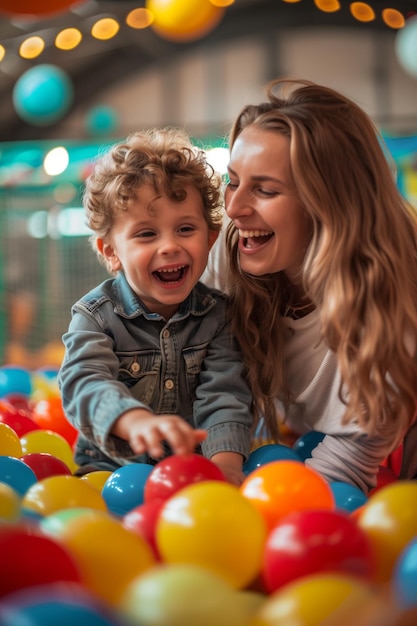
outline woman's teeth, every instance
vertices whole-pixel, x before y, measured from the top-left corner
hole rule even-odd
[[[243,238],[250,238],[257,237],[272,236],[272,231],[260,230],[240,230],[239,228],[239,236]]]

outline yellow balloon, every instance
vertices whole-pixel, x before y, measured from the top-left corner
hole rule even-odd
[[[8,425],[0,422],[0,456],[9,456],[19,458],[22,456],[22,446],[19,437],[15,431]]]
[[[83,583],[87,588],[107,603],[117,606],[129,583],[150,568],[155,565],[155,559],[151,549],[145,539],[125,528],[119,520],[104,512],[96,510],[85,514],[79,514],[69,518],[59,531],[59,540],[69,551],[79,566]]]
[[[97,489],[101,493],[105,483],[112,474],[112,471],[101,470],[99,471],[93,471],[80,477],[80,479],[86,482]]]
[[[237,487],[222,481],[205,481],[182,488],[164,504],[160,512],[156,530],[156,541],[159,553],[166,563],[186,563],[202,566],[225,578],[235,589],[246,588],[260,572],[263,553],[267,535],[266,525],[262,516],[243,495]]]
[[[376,593],[371,585],[363,582],[355,578],[334,573],[327,573],[304,577],[286,585],[269,596],[256,614],[254,620],[250,625],[275,626],[282,626],[288,624],[293,624],[299,626],[323,626],[330,617],[333,624],[339,611],[344,611],[349,603],[358,611],[362,605],[374,597]],[[340,622],[338,626],[352,626]]]
[[[382,583],[390,581],[397,560],[405,547],[417,534],[417,481],[411,480],[394,481],[380,489],[370,496],[358,515],[357,522],[369,537],[374,548],[376,559],[376,580]]]
[[[35,403],[40,401],[44,399],[55,398],[60,396],[58,385],[56,380],[52,380],[45,376],[39,373],[32,373],[32,387],[31,398]]]
[[[194,40],[202,37],[214,29],[220,22],[223,17],[225,12],[224,8],[214,6],[209,0],[147,0],[146,7],[152,14],[154,19],[151,26],[159,35],[166,39],[178,42],[182,42]]]
[[[195,565],[185,564],[164,564],[153,567],[130,583],[119,605],[121,612],[134,624],[145,626],[247,626],[246,606],[240,600],[238,593],[222,578],[207,569]]]
[[[51,430],[38,429],[27,433],[20,439],[22,448],[22,452],[21,456],[31,453],[38,452],[48,453],[63,461],[69,468],[73,472],[77,469],[72,448],[65,438]]]
[[[20,516],[21,508],[20,504],[21,500],[19,494],[11,487],[8,484],[0,482],[0,521],[14,522],[18,520]]]
[[[58,511],[71,508],[89,508],[107,512],[107,506],[103,497],[94,487],[74,476],[62,475],[58,475],[45,478],[37,482],[28,489],[25,494],[22,501],[22,507],[28,510],[33,511],[43,516],[46,516]]]

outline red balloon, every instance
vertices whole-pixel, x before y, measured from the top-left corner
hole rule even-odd
[[[5,402],[0,402],[0,422],[6,424],[12,428],[18,436],[19,438],[22,437],[29,432],[40,429],[39,427],[28,414],[26,410],[19,409],[10,404],[9,405]]]
[[[15,15],[23,15],[27,17],[48,16],[62,12],[69,8],[73,5],[82,3],[78,0],[53,0],[0,0],[0,13],[5,13],[12,16]]]
[[[8,394],[4,397],[4,401],[8,404],[12,405],[12,406],[25,412],[29,417],[32,411],[31,406],[31,401],[26,395],[18,393],[14,393],[12,394]]]
[[[20,525],[0,525],[0,553],[1,557],[0,578],[0,598],[20,589],[59,581],[72,582],[82,582],[81,575],[74,559],[67,549],[52,538],[43,535],[32,527]]]
[[[190,454],[182,456],[178,455],[173,455],[164,459],[157,464],[148,476],[144,489],[144,503],[149,502],[154,499],[168,499],[180,489],[191,484],[201,482],[207,480],[213,480],[226,481],[224,474],[215,464],[208,459],[198,454]]]
[[[365,532],[344,512],[333,510],[321,510],[317,509],[293,512],[284,517],[270,532],[265,546],[262,573],[265,586],[268,592],[273,592],[288,583],[301,577],[326,572],[336,572],[355,576],[368,580],[374,580],[376,563],[371,542]]]
[[[155,535],[157,522],[158,522],[160,511],[166,500],[154,498],[152,501],[139,505],[127,513],[122,519],[122,523],[127,529],[131,530],[145,539],[153,550],[156,559],[160,562],[161,558],[158,549]]]
[[[61,398],[57,397],[50,397],[52,398],[43,399],[36,403],[33,410],[32,419],[41,429],[50,430],[62,436],[70,445],[72,447],[77,439],[78,432],[66,418],[63,408]]]
[[[72,475],[71,469],[60,459],[48,453],[38,452],[24,454],[20,459],[22,461],[32,469],[35,474],[38,481],[51,476],[62,475]]]

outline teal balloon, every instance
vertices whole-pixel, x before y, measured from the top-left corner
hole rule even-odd
[[[27,123],[40,126],[47,126],[56,122],[63,118],[68,111],[73,101],[73,85],[68,75],[58,67],[47,64],[41,64],[33,67],[25,72],[17,81],[13,90],[13,102],[16,113]]]
[[[13,394],[20,394],[27,397],[32,393],[32,378],[30,372],[26,369],[22,367],[5,365],[0,367],[0,398],[7,398],[8,395]]]
[[[417,77],[417,15],[414,15],[406,21],[405,26],[397,32],[395,42],[395,48],[397,59],[404,70],[413,77]]]
[[[86,127],[89,134],[94,136],[101,135],[106,135],[112,133],[118,127],[118,117],[116,112],[111,107],[104,105],[100,105],[93,108],[88,112],[86,119]]]

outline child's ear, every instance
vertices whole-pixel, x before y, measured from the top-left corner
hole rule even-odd
[[[217,231],[209,230],[209,247],[210,251],[211,249],[218,237],[219,233],[219,231]]]
[[[110,243],[106,243],[102,238],[96,238],[96,246],[101,255],[104,257],[108,266],[112,272],[118,272],[122,267],[121,263],[114,248]]]

